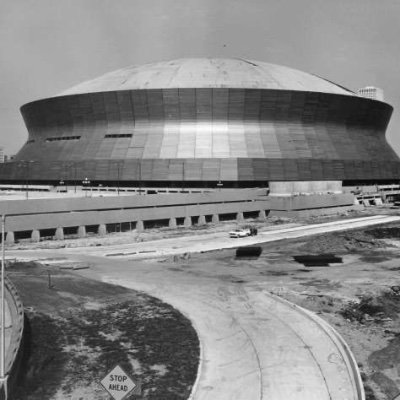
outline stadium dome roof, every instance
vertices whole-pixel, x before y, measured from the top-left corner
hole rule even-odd
[[[131,66],[108,73],[96,78],[77,85],[59,94],[59,96],[98,92],[143,89],[209,88],[273,89],[319,92],[348,95],[356,95],[353,92],[329,81],[314,75],[283,66],[263,62],[241,59],[207,58],[188,58],[154,63],[137,66]]]

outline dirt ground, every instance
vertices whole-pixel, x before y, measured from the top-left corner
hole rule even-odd
[[[13,263],[8,269],[8,274],[19,290],[26,311],[28,336],[26,357],[23,362],[24,370],[16,392],[12,398],[16,400],[54,400],[69,399],[84,400],[110,399],[108,395],[100,385],[100,381],[117,363],[137,382],[141,382],[143,399],[187,399],[196,377],[199,357],[199,341],[191,323],[174,308],[150,296],[120,287],[90,280],[53,267],[51,270],[38,263]]]

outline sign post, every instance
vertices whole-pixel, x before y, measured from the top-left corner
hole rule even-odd
[[[133,381],[133,380],[118,364],[101,380],[101,384],[106,391],[111,395],[114,400],[122,400],[126,398],[129,394],[141,395],[141,388],[139,383]]]

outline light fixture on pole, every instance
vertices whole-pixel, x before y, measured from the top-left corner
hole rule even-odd
[[[121,162],[119,161],[116,162],[117,172],[117,193],[119,196],[120,192],[120,172]]]
[[[90,181],[86,176],[83,181],[82,182],[82,183],[85,187],[86,188],[85,191],[85,197],[87,197],[87,187],[90,183]]]

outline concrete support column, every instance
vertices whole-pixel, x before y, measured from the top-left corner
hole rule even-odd
[[[212,217],[212,223],[219,223],[219,215],[217,214],[213,214]]]
[[[86,237],[86,230],[85,226],[79,226],[78,229],[78,236],[79,238],[83,238]]]
[[[40,240],[40,231],[38,230],[33,230],[31,234],[31,241],[34,242],[39,242]]]
[[[136,231],[139,232],[143,232],[144,228],[144,226],[143,221],[139,220],[138,222],[137,220],[136,227]]]
[[[175,228],[177,227],[176,218],[170,218],[169,221],[169,228]]]
[[[191,217],[187,216],[186,218],[185,216],[184,222],[184,226],[186,227],[190,227],[192,224]]]
[[[198,225],[202,225],[206,224],[206,219],[204,215],[200,215],[198,221]]]
[[[9,244],[14,244],[15,242],[14,232],[12,231],[8,231],[6,234],[6,243]]]
[[[265,210],[261,210],[260,209],[258,218],[262,220],[266,220],[266,215]]]
[[[58,240],[64,240],[64,232],[62,227],[58,227],[56,230],[55,235],[55,239]]]
[[[243,212],[238,212],[237,215],[236,219],[237,221],[238,222],[242,222],[244,219]]]
[[[107,231],[106,229],[106,225],[104,224],[100,224],[98,228],[98,235],[102,236],[106,235]]]

